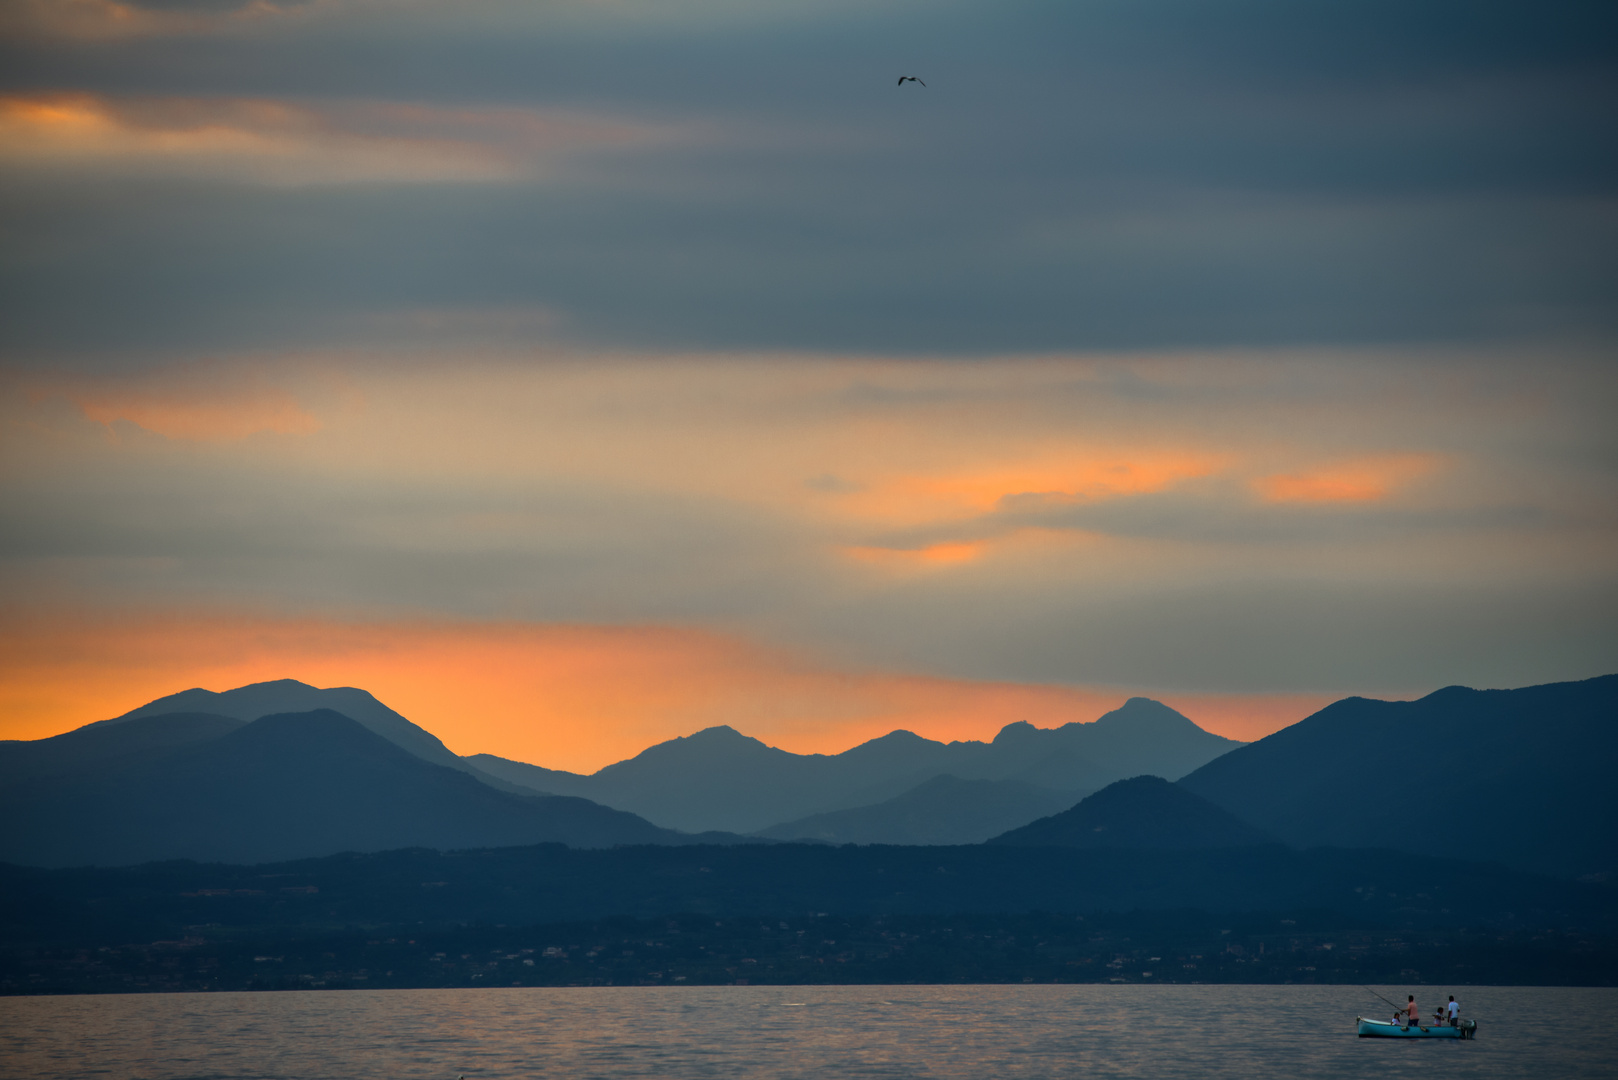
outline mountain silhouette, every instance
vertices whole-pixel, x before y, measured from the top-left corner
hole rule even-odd
[[[517,788],[485,773],[452,752],[435,736],[388,707],[364,690],[350,687],[318,688],[290,678],[252,684],[221,692],[195,688],[157,699],[117,718],[89,725],[95,727],[118,725],[137,718],[182,712],[195,712],[227,716],[246,722],[271,714],[328,709],[353,719],[369,730],[426,761],[464,771],[491,785],[515,793],[532,794],[527,788]]]
[[[1384,847],[1425,854],[1499,860],[1517,868],[1564,875],[1612,874],[1618,863],[1618,674],[1593,679],[1510,690],[1443,689],[1412,702],[1393,702],[1354,698],[1339,701],[1302,721],[1210,763],[1180,781],[1181,786],[1298,846]]]
[[[0,790],[0,815],[7,823],[0,841],[0,860],[40,866],[119,865],[178,858],[243,863],[412,847],[459,849],[555,842],[582,847],[726,840],[722,837],[693,838],[661,829],[629,813],[570,797],[514,795],[496,790],[461,771],[425,761],[336,711],[315,711],[264,716],[250,723],[187,714],[135,718],[118,725],[100,725],[44,742],[58,745],[20,752],[55,762],[54,767]],[[60,747],[75,743],[82,768],[73,768]],[[135,754],[101,753],[113,742],[139,747]],[[19,754],[14,743],[0,759]]]
[[[479,753],[466,759],[485,772],[536,791],[575,795],[639,814],[662,826],[690,831],[714,830],[754,833],[819,814],[875,805],[900,796],[935,777],[948,774],[963,780],[1011,780],[1078,798],[1128,776],[1149,773],[1176,778],[1243,744],[1206,732],[1178,712],[1150,699],[1135,698],[1095,721],[1042,730],[1024,722],[1006,725],[991,742],[937,742],[900,730],[835,755],[798,755],[774,748],[725,726],[664,742],[588,776],[543,768]]]
[[[983,753],[981,766],[959,774],[966,777],[1011,778],[1049,787],[1093,791],[1125,777],[1149,774],[1175,779],[1244,744],[1207,732],[1176,710],[1149,698],[1135,697],[1090,723],[1070,723],[1048,731],[1023,722],[1005,726]],[[1089,772],[1091,780],[1076,786],[1068,779]]]
[[[230,717],[205,713],[176,713],[145,718],[141,722],[111,725],[96,723],[56,736],[36,741],[0,741],[0,794],[29,785],[47,785],[66,778],[139,765],[161,758],[186,745],[212,740],[244,726],[243,721]]]
[[[931,778],[900,796],[869,806],[833,811],[770,827],[756,835],[777,840],[811,840],[840,844],[941,845],[976,844],[1015,826],[1071,804],[1074,796],[1013,780],[967,780],[947,774]]]
[[[501,778],[550,792],[572,794],[654,818],[681,823],[672,827],[697,831],[713,828],[753,832],[786,819],[802,817],[817,810],[867,804],[899,794],[940,771],[948,753],[944,745],[899,731],[836,755],[799,755],[772,747],[723,725],[657,744],[630,759],[610,765],[590,776],[540,769],[479,754],[470,759],[475,765]]]
[[[1276,838],[1242,821],[1207,800],[1158,776],[1139,776],[1114,783],[1060,813],[1031,822],[987,842],[1002,845],[1082,848],[1198,849],[1240,847],[1277,843]]]

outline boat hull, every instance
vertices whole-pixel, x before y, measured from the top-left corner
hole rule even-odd
[[[1476,1026],[1474,1021],[1462,1021],[1459,1027],[1438,1024],[1401,1026],[1393,1023],[1357,1018],[1359,1038],[1442,1038],[1459,1039],[1472,1038]]]

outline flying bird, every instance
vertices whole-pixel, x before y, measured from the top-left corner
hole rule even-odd
[[[925,82],[914,76],[906,76],[900,75],[897,85],[901,86],[906,81],[912,81],[917,82],[924,87],[926,86]]]

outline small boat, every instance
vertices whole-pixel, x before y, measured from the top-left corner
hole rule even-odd
[[[1414,1024],[1406,1027],[1399,1024],[1357,1017],[1359,1038],[1437,1038],[1470,1039],[1475,1038],[1476,1020],[1460,1020],[1456,1027],[1446,1024],[1432,1023],[1425,1026]]]

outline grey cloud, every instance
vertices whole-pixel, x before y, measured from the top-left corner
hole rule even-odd
[[[784,507],[748,484],[682,496],[656,467],[658,445],[617,439],[667,411],[681,414],[680,432],[760,420],[758,397],[726,394],[736,368],[717,364],[665,398],[632,386],[647,365],[632,362],[572,388],[559,368],[555,399],[446,427],[442,445],[502,438],[571,417],[559,436],[568,454],[536,450],[511,480],[491,477],[509,463],[487,452],[392,460],[378,439],[409,448],[412,431],[379,411],[345,434],[341,412],[321,432],[211,448],[166,439],[116,421],[114,441],[57,398],[9,414],[7,470],[0,478],[0,585],[14,603],[67,601],[163,607],[195,602],[289,611],[703,625],[803,647],[859,668],[885,667],[989,678],[1203,690],[1346,692],[1427,688],[1442,682],[1513,685],[1606,671],[1618,637],[1618,568],[1613,559],[1612,378],[1542,358],[1533,376],[1494,374],[1466,359],[1417,362],[1339,359],[1215,364],[1224,396],[1197,401],[1205,364],[1160,365],[1064,364],[1042,382],[980,378],[981,368],[957,364],[869,366],[864,377],[808,378],[794,362],[780,365],[781,385],[800,384],[820,431],[833,432],[844,415],[856,430],[925,422],[933,404],[961,416],[976,384],[987,402],[1021,401],[996,422],[1040,432],[1088,432],[1087,418],[1112,414],[1100,436],[1222,447],[1217,430],[1242,430],[1288,414],[1310,433],[1300,450],[1329,456],[1355,437],[1361,454],[1454,444],[1461,465],[1437,476],[1442,497],[1340,506],[1259,506],[1236,475],[1187,482],[1169,492],[1090,501],[1014,496],[977,521],[861,538],[859,520],[803,507],[851,486],[843,475],[776,476],[791,497]],[[873,542],[912,547],[975,538],[1009,538],[975,561],[925,568],[847,558],[846,546]],[[614,484],[571,482],[548,473],[573,454],[639,454]],[[1017,547],[1027,530],[1103,533],[1107,542]],[[914,386],[916,394],[836,393],[848,387]],[[532,380],[505,390],[515,401],[539,403]],[[349,461],[356,438],[379,455]],[[675,439],[674,460],[702,461]],[[1319,406],[1341,400],[1342,412],[1323,420]]]
[[[252,6],[259,0],[126,0],[132,8],[154,11],[211,14],[236,13]],[[270,6],[279,9],[295,9],[309,5],[314,0],[275,0]]]
[[[1408,505],[1261,504],[1238,485],[1202,485],[1199,489],[1089,500],[1056,494],[1006,497],[997,512],[962,522],[949,522],[878,534],[867,538],[873,546],[908,552],[943,543],[1000,540],[1026,529],[1096,534],[1120,539],[1166,541],[1212,550],[1241,548],[1251,557],[1267,549],[1282,552],[1327,548],[1373,550],[1377,545],[1418,543],[1446,536],[1468,545],[1478,536],[1506,532],[1547,537],[1572,528],[1614,529],[1618,520],[1607,508],[1538,505],[1526,502],[1454,507]]]
[[[358,14],[222,39],[159,39],[85,49],[32,46],[2,63],[10,89],[81,87],[108,93],[227,95],[571,108],[695,127],[704,137],[593,160],[547,182],[421,190],[283,191],[112,176],[41,185],[13,175],[5,191],[5,352],[81,352],[132,339],[170,350],[275,347],[372,335],[371,315],[415,307],[539,306],[560,316],[541,336],[632,346],[870,349],[902,353],[1457,340],[1614,333],[1618,290],[1618,122],[1606,104],[1618,89],[1611,16],[1585,4],[1514,8],[1448,4],[1023,4],[800,10],[790,19],[635,20],[535,12],[527,23],[396,15],[385,27]],[[934,75],[926,92],[896,93],[890,69],[920,65]]]
[[[589,621],[695,620],[752,617],[796,601],[798,591],[816,588],[816,560],[805,551],[805,541],[768,516],[723,500],[598,489],[564,482],[390,482],[373,477],[326,478],[283,469],[260,470],[228,452],[217,459],[119,423],[121,439],[143,445],[137,455],[108,451],[69,475],[11,477],[2,490],[12,512],[0,520],[0,579],[15,600],[55,588],[164,604],[229,597],[232,602],[329,610],[434,611],[466,616]]]
[[[1421,690],[1447,684],[1500,687],[1573,679],[1611,670],[1618,639],[1618,579],[1556,584],[1509,582],[1455,585],[1425,580],[1335,581],[1271,573],[1228,580],[1111,589],[1055,585],[933,588],[885,596],[883,602],[828,606],[812,613],[805,636],[843,661],[990,679],[1151,687],[1189,692],[1248,692],[1259,686],[1275,692],[1365,693]]]
[[[1018,528],[1073,529],[1139,539],[1167,539],[1197,543],[1250,545],[1353,544],[1409,540],[1435,533],[1476,535],[1482,531],[1504,529],[1545,529],[1569,525],[1565,509],[1523,503],[1451,508],[1408,505],[1259,504],[1247,492],[1229,487],[1213,492],[1173,492],[1091,501],[1018,496],[1004,501],[1000,512],[980,522],[989,535],[1000,535]]]
[[[598,4],[315,5],[294,19],[244,20],[231,32],[95,42],[0,41],[0,91],[554,110],[617,118],[677,133],[659,142],[583,153],[550,172],[498,182],[275,187],[172,171],[165,179],[111,162],[8,168],[0,184],[0,364],[22,369],[150,366],[196,355],[355,345],[375,356],[535,343],[679,350],[837,351],[979,358],[1023,352],[1253,349],[1377,344],[1385,360],[1328,356],[1261,383],[1227,367],[1155,381],[1125,364],[1019,402],[1014,389],[871,380],[792,406],[861,419],[893,410],[1005,405],[1124,432],[1132,419],[1165,445],[1251,424],[1329,458],[1395,409],[1401,419],[1359,446],[1436,452],[1485,444],[1509,496],[1377,509],[1258,508],[1233,488],[1199,487],[1092,504],[1012,500],[979,521],[867,538],[896,546],[1004,535],[1024,527],[1085,531],[1245,559],[1144,579],[1089,571],[1080,558],[1048,574],[978,563],[872,583],[825,551],[847,541],[732,501],[570,486],[416,482],[399,487],[242,467],[155,444],[126,464],[7,479],[0,565],[10,596],[59,583],[65,593],[175,603],[189,596],[320,610],[425,610],[538,619],[663,620],[738,627],[873,665],[978,676],[1198,689],[1348,691],[1455,681],[1497,685],[1592,675],[1618,655],[1618,593],[1610,559],[1557,560],[1565,545],[1610,535],[1612,368],[1618,306],[1618,9],[1612,5],[1158,0],[655,6],[644,19]],[[1375,560],[1407,539],[1439,549],[1452,536],[1464,563],[1454,582]],[[1454,369],[1412,389],[1398,379],[1439,353]],[[835,496],[860,478],[812,474],[785,481]],[[1582,341],[1548,370],[1524,341]],[[1487,558],[1524,537],[1513,572],[1492,581]],[[1449,409],[1448,391],[1491,398],[1492,410]],[[1320,425],[1335,387],[1344,387],[1346,421]],[[506,531],[457,526],[482,516],[516,521]],[[900,69],[924,74],[928,89],[892,86]],[[1481,390],[1454,372],[1506,379]]]
[[[557,333],[574,341],[647,347],[781,347],[928,352],[1157,348],[1322,342],[1470,340],[1613,331],[1612,280],[1618,228],[1601,209],[1566,205],[1278,209],[1259,204],[1068,229],[1063,245],[1032,245],[970,221],[918,222],[902,241],[862,237],[826,205],[821,222],[734,210],[660,206],[584,193],[557,199],[533,192],[241,192],[128,187],[122,197],[66,200],[60,192],[12,192],[11,246],[0,265],[8,307],[3,345],[12,356],[31,350],[84,351],[132,340],[160,348],[206,350],[291,346],[375,336],[370,316],[417,307],[538,306],[558,313]]]

